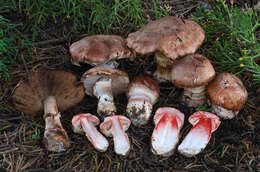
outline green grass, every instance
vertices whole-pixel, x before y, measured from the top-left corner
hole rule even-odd
[[[204,46],[213,62],[215,63],[218,70],[221,71],[230,72],[239,75],[243,74],[246,72],[252,74],[254,81],[256,85],[260,84],[260,70],[259,61],[257,64],[256,58],[260,58],[260,44],[259,37],[257,41],[255,33],[260,25],[260,18],[258,13],[248,9],[244,11],[235,6],[228,8],[224,1],[220,1],[216,2],[215,7],[208,11],[198,6],[197,12],[193,13],[193,20],[201,24],[206,32],[206,40]]]

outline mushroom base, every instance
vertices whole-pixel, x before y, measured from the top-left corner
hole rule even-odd
[[[220,117],[224,119],[231,119],[235,117],[239,112],[240,111],[235,111],[226,109],[217,105],[212,103],[212,107],[215,113]]]
[[[206,86],[199,86],[201,87],[189,88],[184,88],[184,92],[183,94],[182,101],[186,103],[188,107],[197,107],[202,105],[206,102],[205,87]]]
[[[111,85],[112,80],[109,78],[100,78],[95,84],[93,90],[94,95],[99,99],[97,111],[98,114],[102,116],[105,115],[112,115],[116,113],[116,107],[115,107],[113,98]]]
[[[58,109],[55,97],[51,96],[50,96],[44,100],[44,110],[45,116],[44,114],[45,124],[45,129],[43,141],[45,144],[45,145],[49,151],[59,152],[66,151],[67,148],[70,147],[70,140],[68,136],[61,123],[60,118],[61,116],[59,112],[58,113]]]
[[[174,62],[170,59],[166,57],[162,54],[160,53],[156,53],[155,56],[157,65],[157,69],[154,73],[153,75],[155,79],[156,79],[160,82],[163,82],[170,81],[170,75],[173,63]]]
[[[139,126],[147,124],[150,118],[152,111],[152,104],[148,101],[144,99],[130,99],[127,105],[127,109],[126,110],[127,114],[130,118],[132,123],[136,126],[139,127]]]

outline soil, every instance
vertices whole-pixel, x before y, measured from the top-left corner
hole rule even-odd
[[[70,62],[69,45],[79,39],[78,35],[61,40],[63,41],[52,44],[47,44],[33,47],[33,53],[36,57],[31,61],[10,72],[12,77],[9,83],[1,81],[0,90],[0,165],[0,171],[35,171],[39,172],[44,171],[103,171],[107,172],[112,171],[168,171],[177,172],[196,171],[200,172],[205,171],[260,171],[260,89],[253,86],[250,79],[245,74],[241,79],[247,88],[248,94],[248,100],[245,106],[235,118],[231,120],[223,120],[219,128],[214,132],[208,145],[201,153],[194,157],[188,158],[175,151],[173,155],[167,158],[154,155],[151,151],[150,141],[154,126],[152,118],[146,126],[138,128],[131,125],[127,132],[131,142],[131,150],[128,156],[120,156],[115,154],[113,144],[113,138],[108,138],[110,146],[106,152],[103,153],[97,152],[85,136],[73,133],[71,126],[71,120],[73,115],[80,113],[89,113],[96,114],[97,99],[86,95],[82,102],[70,109],[62,113],[62,123],[72,142],[71,146],[66,152],[56,153],[46,151],[42,141],[45,125],[42,116],[37,117],[33,119],[25,114],[16,110],[12,104],[11,97],[13,89],[20,79],[24,79],[32,72],[42,68],[54,68],[70,70],[79,77],[92,66],[83,63],[81,67],[73,66]],[[160,88],[160,96],[159,101],[155,104],[153,113],[158,107],[174,107],[185,113],[185,121],[181,133],[180,141],[188,132],[192,126],[188,122],[188,118],[195,110],[182,103],[180,97],[183,90],[174,86],[169,82],[159,84]],[[126,71],[132,81],[135,76],[142,75],[152,76],[156,68],[153,54],[145,57],[138,56],[134,61],[123,59],[119,61],[119,69]],[[38,38],[39,42],[45,40],[56,39],[60,37],[60,32],[55,31],[53,27],[42,31],[42,36]],[[119,114],[125,115],[125,111],[127,100],[125,95],[121,95],[115,98],[116,106]],[[185,4],[178,7],[180,17],[184,17],[195,7]],[[144,3],[148,10],[152,4]],[[25,66],[26,66],[30,72],[26,73]]]

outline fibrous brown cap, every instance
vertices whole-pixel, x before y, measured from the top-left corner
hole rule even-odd
[[[101,78],[111,78],[112,82],[112,91],[113,95],[121,94],[122,93],[126,90],[129,83],[129,79],[128,74],[120,70],[114,69],[113,69],[106,67],[98,66],[100,67],[96,67],[92,68],[84,73],[81,78],[81,80],[84,84],[86,94],[92,96],[93,96],[93,88],[96,82]]]
[[[193,53],[198,49],[203,42],[205,37],[205,33],[201,26],[195,22],[191,20],[187,19],[182,19],[175,17],[171,16],[167,16],[149,23],[136,32],[129,34],[127,41],[127,46],[133,49],[138,53],[143,54],[141,55],[152,53],[156,51],[159,51],[165,55],[165,56],[174,60],[180,56],[182,56]]]
[[[143,89],[148,91],[153,94],[155,102],[158,99],[159,95],[159,87],[157,83],[149,77],[143,76],[137,76],[139,77],[135,77],[128,86],[128,88],[126,92],[126,94],[129,98],[129,93],[130,95],[132,91],[138,88],[143,88]]]
[[[245,103],[247,99],[248,95],[247,91],[242,82],[239,78],[232,74],[228,73],[222,73],[218,75],[217,75],[215,79],[208,85],[207,90],[207,94],[209,95],[211,102],[217,105],[229,110],[233,110],[237,111],[241,109]]]
[[[30,115],[36,115],[43,112],[43,101],[49,96],[55,96],[59,110],[63,111],[75,105],[79,102],[84,98],[84,89],[83,85],[79,83],[75,75],[69,72],[60,70],[39,70],[39,71],[32,73],[30,77],[26,80],[20,81],[15,88],[12,97],[13,103],[16,109]]]
[[[201,55],[197,54],[191,54],[193,55],[188,55],[176,60],[172,67],[171,76],[171,81],[177,86],[183,88],[192,88],[201,86],[205,85],[211,81],[215,76],[215,71],[212,65],[209,60],[205,57]]]
[[[89,36],[82,39],[74,43],[70,46],[70,52],[72,56],[73,59],[79,62],[83,62],[95,65],[99,63],[102,63],[108,60],[126,58],[130,57],[130,52],[126,46],[126,42],[125,41],[122,37],[115,35],[92,35],[94,36]]]

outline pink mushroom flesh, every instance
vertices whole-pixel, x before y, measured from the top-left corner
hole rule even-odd
[[[179,133],[184,121],[184,117],[183,113],[182,113],[176,109],[172,108],[159,108],[156,112],[154,119],[156,126],[153,132],[151,142],[152,148],[152,152],[155,154],[164,156],[168,156],[172,155],[175,147],[179,140]]]
[[[212,113],[199,111],[200,112],[195,112],[194,115],[202,114],[201,115],[201,117],[197,117],[192,115],[190,116],[189,120],[193,125],[193,127],[180,145],[179,144],[178,150],[179,152],[188,157],[190,157],[196,155],[202,151],[207,145],[210,140],[212,132],[213,132],[217,129],[220,124],[220,121],[218,117]]]

